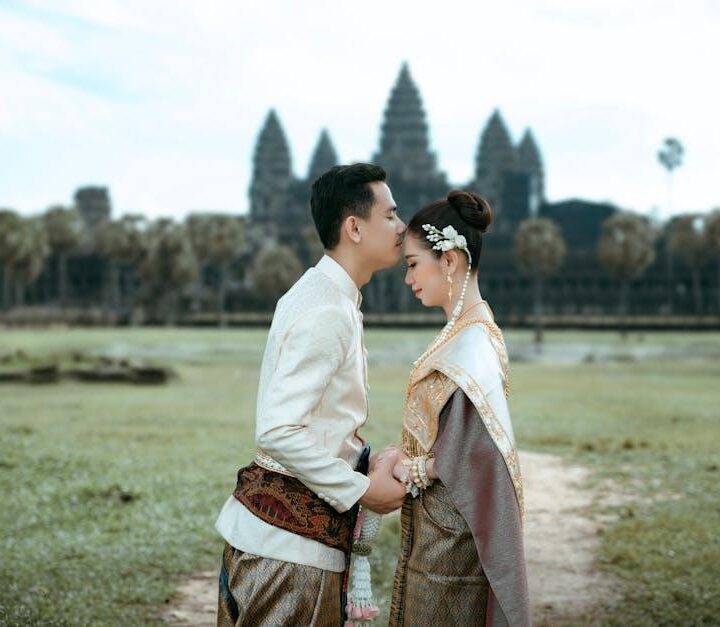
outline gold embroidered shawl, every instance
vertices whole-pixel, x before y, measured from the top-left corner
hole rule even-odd
[[[425,454],[431,450],[437,436],[440,412],[455,391],[460,387],[474,405],[505,462],[513,483],[521,512],[524,508],[522,479],[507,402],[509,391],[508,357],[501,331],[493,321],[483,318],[476,318],[465,322],[447,342],[431,354],[412,371],[404,407],[402,440],[404,453],[411,457]]]

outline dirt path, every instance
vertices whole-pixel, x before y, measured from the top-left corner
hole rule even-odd
[[[521,461],[525,484],[526,512],[525,541],[533,615],[536,626],[552,625],[566,617],[578,614],[610,594],[610,587],[606,576],[601,576],[593,567],[593,560],[599,545],[598,522],[592,519],[588,511],[595,495],[592,491],[580,487],[588,476],[588,471],[582,467],[566,465],[558,456],[538,453],[521,452]],[[176,625],[210,626],[215,624],[217,585],[217,571],[199,572],[180,587],[174,601],[163,615],[164,621]]]
[[[525,546],[534,623],[537,627],[556,624],[564,618],[575,616],[610,596],[611,588],[607,575],[601,575],[594,567],[593,562],[599,546],[600,537],[598,533],[601,523],[591,517],[589,510],[595,496],[594,492],[580,487],[589,475],[587,468],[566,465],[560,457],[548,454],[521,452],[520,456],[524,479],[526,505]]]

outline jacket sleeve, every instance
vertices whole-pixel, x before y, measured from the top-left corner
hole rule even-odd
[[[368,488],[370,480],[361,473],[355,472],[347,462],[332,455],[308,430],[312,412],[322,398],[326,388],[352,348],[353,329],[351,320],[337,307],[329,305],[315,308],[305,314],[291,326],[282,343],[276,369],[269,379],[262,415],[257,416],[257,446],[285,467],[314,492],[340,512],[346,511],[355,504]]]

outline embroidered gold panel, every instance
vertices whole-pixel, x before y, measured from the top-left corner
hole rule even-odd
[[[403,446],[415,448],[407,435],[411,435],[421,448],[423,452],[404,451],[408,456],[417,456],[428,452],[436,440],[439,424],[439,415],[442,409],[458,387],[449,377],[440,372],[434,370],[422,379],[409,387],[404,409],[404,422]]]

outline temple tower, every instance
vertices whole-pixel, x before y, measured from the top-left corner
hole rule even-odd
[[[112,207],[108,188],[100,186],[86,186],[77,189],[74,195],[74,202],[83,219],[84,234],[83,235],[83,248],[88,249],[91,247],[93,232],[96,226],[102,222],[111,219],[112,213]]]
[[[252,220],[262,223],[273,222],[280,222],[283,218],[283,209],[286,205],[288,188],[292,179],[290,150],[286,137],[275,110],[271,109],[259,134],[253,158],[253,174],[250,189],[250,212]]]
[[[388,100],[381,129],[380,148],[373,158],[374,162],[385,168],[392,177],[393,181],[401,180],[419,180],[437,177],[436,158],[429,148],[429,132],[424,109],[419,92],[411,77],[408,65],[404,62]]]
[[[538,146],[530,129],[527,129],[524,134],[518,147],[517,154],[517,170],[528,175],[530,192],[529,207],[531,216],[537,217],[540,205],[544,202],[544,172],[542,160]]]
[[[323,129],[313,153],[308,172],[308,180],[311,184],[322,174],[332,167],[338,164],[339,161],[337,153],[333,145],[327,130]]]
[[[496,109],[491,116],[481,135],[476,155],[476,161],[474,185],[483,196],[487,197],[496,209],[501,212],[505,177],[516,170],[516,152],[506,125],[498,109]]]

